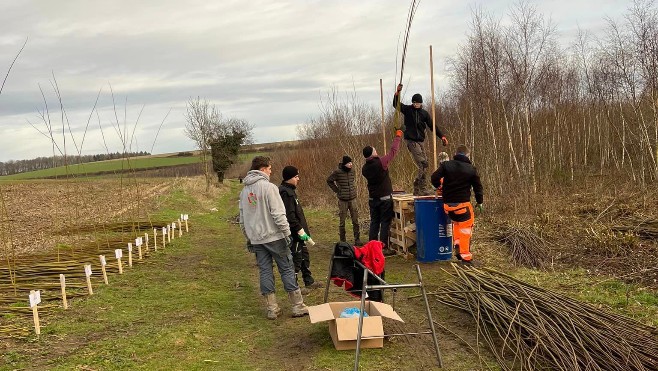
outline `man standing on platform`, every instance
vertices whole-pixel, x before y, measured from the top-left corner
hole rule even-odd
[[[423,99],[419,93],[412,96],[412,105],[406,105],[399,102],[399,95],[403,86],[399,84],[393,99],[393,106],[404,115],[404,137],[409,151],[418,168],[416,179],[414,181],[413,195],[429,195],[433,194],[427,183],[427,170],[429,166],[428,160],[423,148],[423,143],[425,139],[425,133],[426,129],[433,130],[432,118],[426,110],[422,108]],[[444,146],[448,146],[448,141],[445,135],[437,127],[435,133],[441,140]]]
[[[380,157],[372,146],[367,146],[363,148],[363,154],[366,159],[366,163],[362,166],[362,175],[366,178],[368,188],[370,217],[369,240],[380,240],[384,245],[384,255],[394,255],[395,251],[390,248],[389,243],[389,233],[391,222],[394,216],[392,193],[392,185],[388,170],[390,162],[394,159],[399,150],[402,134],[402,130],[396,130],[395,138],[388,154]]]
[[[453,160],[442,162],[438,169],[431,176],[432,185],[438,188],[442,185],[443,192],[444,209],[451,221],[453,233],[453,245],[457,259],[467,263],[472,263],[472,255],[470,251],[470,242],[474,220],[474,211],[471,202],[471,188],[475,194],[477,204],[476,209],[483,211],[483,188],[477,171],[470,161],[468,148],[464,145],[459,145]]]

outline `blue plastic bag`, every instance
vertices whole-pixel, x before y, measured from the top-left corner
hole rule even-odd
[[[340,318],[358,318],[360,314],[360,309],[356,307],[348,307],[343,310],[340,315]],[[364,317],[368,317],[368,315],[364,310]]]

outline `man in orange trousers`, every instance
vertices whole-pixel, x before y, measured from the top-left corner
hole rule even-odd
[[[483,188],[477,171],[470,161],[468,148],[464,145],[459,145],[453,160],[442,162],[438,169],[431,176],[432,185],[438,189],[442,184],[442,191],[445,211],[451,220],[453,232],[453,243],[457,259],[470,264],[473,258],[470,249],[470,242],[474,220],[474,211],[471,202],[471,188],[475,196],[478,210],[483,211]]]

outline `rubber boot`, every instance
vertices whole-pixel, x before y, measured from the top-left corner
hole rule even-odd
[[[296,290],[288,293],[290,301],[292,305],[292,317],[300,317],[308,315],[308,307],[304,303],[300,288]]]
[[[275,293],[271,293],[266,295],[265,295],[267,306],[267,318],[273,320],[277,319],[278,316],[281,312],[281,310],[277,303]]]

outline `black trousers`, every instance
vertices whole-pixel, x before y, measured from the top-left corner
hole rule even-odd
[[[385,199],[387,200],[373,199],[369,200],[370,217],[369,240],[378,240],[385,244],[385,248],[389,247],[389,236],[390,226],[394,215],[392,198]]]
[[[308,286],[314,283],[314,279],[310,270],[310,255],[307,247],[303,241],[298,241],[294,239],[293,240],[290,246],[292,256],[295,269],[296,276],[301,272],[303,280],[305,286]]]

